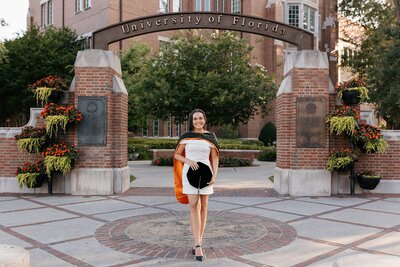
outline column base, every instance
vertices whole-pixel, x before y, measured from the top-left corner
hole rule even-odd
[[[328,170],[314,169],[284,169],[277,167],[275,168],[274,185],[274,189],[279,193],[284,195],[297,196],[331,196],[331,174]]]
[[[69,174],[70,178],[71,190],[71,195],[111,195],[114,193],[122,193],[129,189],[130,180],[129,173],[129,167],[125,167],[121,168],[83,168],[75,169]]]

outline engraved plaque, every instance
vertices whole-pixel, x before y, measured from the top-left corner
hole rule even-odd
[[[325,147],[325,99],[321,97],[297,97],[297,124],[296,128],[297,138],[297,147],[304,148],[314,148]]]
[[[82,112],[83,116],[83,120],[78,126],[78,145],[99,146],[106,146],[106,123],[107,99],[105,96],[97,97],[92,97],[78,96],[78,109]]]

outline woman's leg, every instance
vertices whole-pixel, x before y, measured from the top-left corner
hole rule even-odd
[[[188,195],[190,210],[190,221],[192,229],[193,237],[194,237],[195,245],[201,245],[201,235],[200,237],[201,231],[201,222],[200,211],[199,204],[200,206],[199,200],[199,196],[197,195]],[[198,256],[202,256],[203,254],[202,250],[200,248],[196,248],[196,255]]]
[[[200,242],[202,242],[204,234],[207,219],[207,215],[208,201],[209,195],[200,195],[201,206],[200,211],[200,219],[201,223],[200,232]]]

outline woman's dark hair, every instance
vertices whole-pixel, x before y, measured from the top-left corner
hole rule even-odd
[[[190,112],[188,120],[189,122],[189,127],[190,131],[193,131],[194,129],[193,121],[193,117],[194,113],[202,113],[204,118],[205,122],[207,122],[207,119],[204,111],[200,109],[195,109],[191,112]]]

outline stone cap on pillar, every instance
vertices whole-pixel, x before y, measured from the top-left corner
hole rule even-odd
[[[102,67],[106,68],[108,67],[112,69],[121,75],[122,73],[121,69],[121,65],[119,57],[112,51],[108,51],[97,49],[89,49],[87,50],[79,51],[74,65],[76,67]]]
[[[277,97],[278,96],[285,93],[292,93],[292,81],[291,72],[293,68],[299,68],[325,69],[329,70],[329,63],[327,53],[315,50],[304,50],[302,51],[295,51],[290,53],[285,57],[284,74],[284,79],[281,84],[277,93]],[[329,78],[327,91],[330,93],[335,93],[335,89],[333,84]]]
[[[327,53],[315,50],[305,50],[301,51],[296,51],[292,52],[286,56],[285,60],[284,71],[284,77],[294,68],[310,68],[329,69],[329,63]]]

